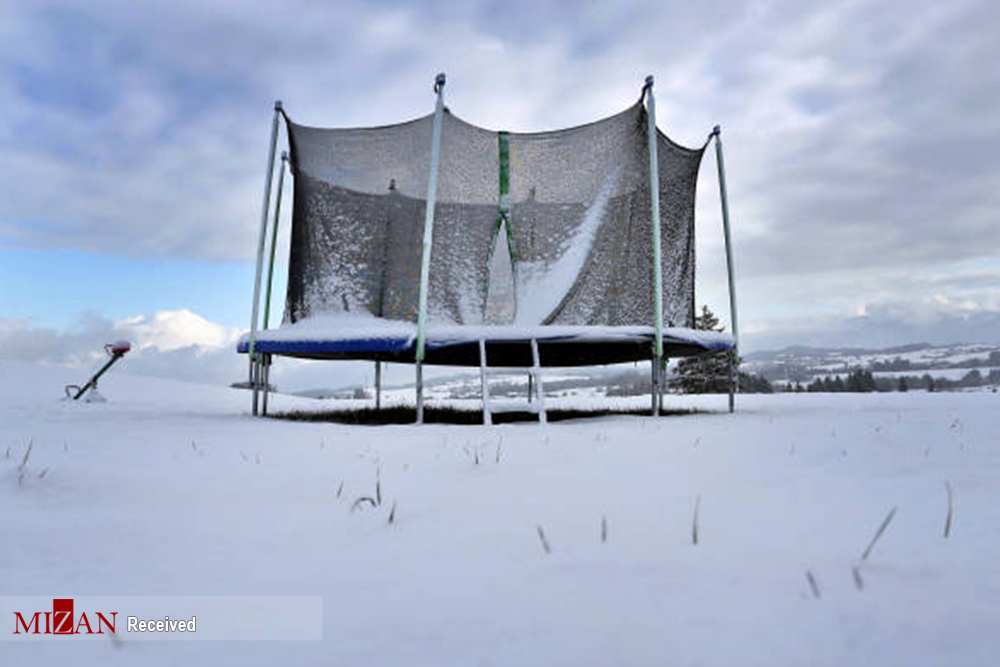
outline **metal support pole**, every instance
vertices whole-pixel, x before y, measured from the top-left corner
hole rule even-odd
[[[418,313],[416,360],[417,372],[417,424],[423,423],[423,397],[422,366],[425,350],[425,331],[429,276],[429,267],[433,237],[433,227],[440,155],[441,132],[443,112],[443,93],[446,80],[444,72],[436,76],[434,90],[437,96],[433,123],[431,157],[425,214]]]
[[[376,410],[380,410],[381,404],[381,380],[382,370],[380,361],[375,361],[375,404]]]
[[[539,415],[539,423],[543,424],[547,424],[547,415],[543,383],[541,371],[540,354],[537,339],[532,338],[531,345],[533,364],[532,371],[535,376],[535,382],[536,396],[538,400],[536,409]]]
[[[275,257],[281,207],[284,177],[288,160],[288,151],[283,151],[281,155],[281,163],[275,198],[275,205],[272,226],[272,232],[270,242],[270,252],[264,305],[263,330],[268,330]]]
[[[282,106],[280,101],[275,101],[268,155],[268,161],[261,213],[261,220],[258,241],[251,323],[248,353],[250,361],[250,380],[253,391],[253,415],[257,414],[258,383],[255,377],[253,368],[256,355],[255,347],[262,271],[268,212],[269,207],[279,121]]]
[[[260,366],[259,355],[253,355],[251,358],[251,365],[250,380],[252,387],[252,415],[257,416],[259,412],[259,407],[260,394],[259,390],[260,386]]]
[[[736,298],[733,255],[730,230],[729,210],[722,142],[721,137],[721,127],[717,124],[713,130],[715,143],[724,233],[727,264],[731,325],[734,344],[730,362],[730,393],[729,408],[730,412],[734,412],[734,394],[738,392],[738,376],[736,362],[739,358],[739,335]]]
[[[266,416],[268,412],[268,402],[270,385],[269,383],[271,360],[271,354],[263,354],[260,355],[262,359],[261,363],[262,367],[262,399],[261,416]]]
[[[651,360],[651,412],[654,417],[659,415],[658,404],[659,386],[660,382],[658,357],[654,356]]]
[[[665,357],[661,357],[660,361],[659,376],[659,389],[657,397],[658,403],[658,411],[662,413],[663,407],[663,396],[666,385],[666,370],[668,359]]]
[[[416,382],[416,404],[417,413],[416,424],[423,424],[424,418],[423,389],[423,383],[422,362],[418,360],[415,364]]]
[[[487,374],[487,354],[486,350],[485,339],[480,338],[479,343],[480,376],[481,384],[481,400],[484,426],[492,426],[492,418],[491,399]]]
[[[734,370],[734,356],[732,352],[728,356],[728,370],[730,378],[728,397],[728,405],[730,413],[734,412],[735,404],[735,398],[736,382]]]
[[[654,323],[655,338],[654,343],[652,409],[654,416],[658,416],[660,402],[658,397],[661,377],[661,362],[663,354],[662,323],[662,285],[660,207],[659,195],[660,187],[658,169],[657,134],[655,110],[655,99],[653,91],[654,80],[652,75],[646,77],[644,89],[646,97],[651,209],[653,256]]]

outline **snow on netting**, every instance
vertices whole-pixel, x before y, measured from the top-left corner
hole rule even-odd
[[[472,126],[446,111],[443,118],[438,187],[429,275],[428,312],[429,322],[471,325],[482,324],[652,325],[653,321],[653,263],[646,113],[641,101],[624,112],[589,125],[558,131],[528,134],[494,132]],[[421,254],[433,115],[398,125],[361,129],[318,129],[287,122],[295,184],[292,237],[285,321],[289,324],[323,314],[352,313],[412,322],[417,318]],[[664,325],[692,326],[694,314],[694,205],[697,174],[703,151],[680,148],[658,132],[661,216]]]

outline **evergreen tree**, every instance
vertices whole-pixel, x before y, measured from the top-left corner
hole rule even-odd
[[[897,386],[897,390],[900,392],[908,392],[908,384],[905,376],[901,376],[898,381]]]
[[[730,384],[730,370],[729,366],[730,352],[724,352],[684,358],[678,363],[676,376],[671,382],[671,386],[687,394],[729,393]],[[724,327],[719,326],[719,320],[707,305],[703,305],[701,314],[695,317],[694,329],[709,331],[724,331]],[[737,373],[740,360],[736,358],[736,369]]]

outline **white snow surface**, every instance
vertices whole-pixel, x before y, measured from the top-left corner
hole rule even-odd
[[[250,418],[248,392],[110,372],[100,383],[107,404],[59,401],[63,384],[80,379],[63,369],[0,361],[0,571],[6,595],[322,595],[324,636],[321,642],[0,642],[0,664],[149,665],[847,665],[992,665],[1000,648],[1000,503],[995,502],[1000,468],[1000,395],[990,393],[796,394],[739,397],[737,414],[728,415],[721,397],[668,397],[669,407],[695,407],[701,412],[657,419],[634,416],[494,427],[432,426],[359,427]],[[891,507],[899,512],[860,569],[865,589],[857,590],[850,572]],[[330,408],[330,403],[277,395],[271,406],[280,410]],[[378,467],[384,505],[350,513],[352,500],[372,493]],[[947,479],[955,491],[952,535],[944,540]],[[699,541],[692,545],[692,514],[699,495]],[[34,444],[21,484],[17,470],[29,442]],[[545,555],[536,528],[541,525],[552,549]],[[817,581],[821,598],[813,596],[805,572]],[[608,542],[600,541],[601,517],[607,518]],[[392,503],[397,504],[395,524],[386,524]],[[618,402],[646,405],[642,397]]]

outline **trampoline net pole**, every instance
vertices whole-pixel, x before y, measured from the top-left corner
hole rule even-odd
[[[268,155],[268,160],[261,212],[261,220],[258,240],[250,334],[248,350],[248,356],[250,360],[250,382],[256,386],[256,379],[253,370],[253,364],[256,353],[255,347],[258,316],[265,241],[266,237],[268,212],[270,199],[278,131],[279,117],[281,110],[281,101],[275,101]],[[255,391],[253,414],[257,415],[257,404]]]
[[[663,355],[662,322],[662,277],[661,254],[660,213],[659,191],[660,187],[658,169],[657,134],[655,108],[655,99],[653,91],[653,75],[646,77],[645,85],[647,112],[647,122],[650,188],[653,256],[654,328],[655,333],[653,366],[652,409],[654,417],[659,415],[659,393],[662,373],[660,361]]]
[[[443,108],[443,94],[445,82],[445,74],[437,74],[434,89],[437,95],[433,125],[431,156],[425,212],[419,295],[416,359],[418,364],[424,360],[425,332],[429,276],[429,266],[433,237],[433,225],[437,190]]]
[[[720,194],[727,265],[731,325],[733,340],[730,363],[730,397],[729,406],[730,412],[734,411],[734,401],[733,394],[738,392],[738,378],[737,365],[739,345],[739,332],[738,325],[733,256],[731,238],[728,200],[722,142],[721,137],[721,127],[717,125],[713,131],[715,143]]]
[[[281,163],[275,198],[275,205],[272,226],[272,232],[270,242],[270,253],[266,286],[262,329],[266,330],[269,326],[269,320],[276,248],[281,207],[284,177],[289,154],[283,151],[281,157]]]

